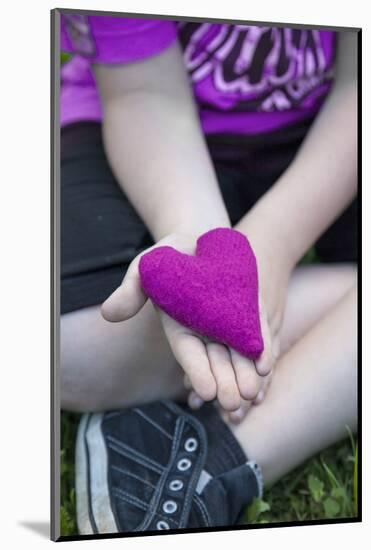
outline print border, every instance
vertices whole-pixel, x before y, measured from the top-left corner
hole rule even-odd
[[[51,539],[58,542],[84,540],[139,537],[144,536],[163,536],[197,532],[240,531],[244,530],[316,525],[353,523],[362,522],[362,371],[361,367],[362,341],[362,193],[362,182],[362,149],[362,27],[345,27],[310,24],[299,24],[265,21],[255,21],[235,19],[205,18],[188,16],[129,13],[98,10],[89,10],[57,8],[51,10],[51,174],[51,285],[51,436],[51,460]],[[170,20],[180,20],[196,22],[217,22],[222,23],[253,24],[257,26],[270,26],[292,28],[306,28],[337,31],[355,31],[358,35],[357,77],[358,101],[358,196],[359,203],[358,214],[358,281],[358,385],[357,389],[358,399],[358,477],[358,514],[355,518],[312,520],[196,529],[191,528],[158,532],[124,533],[60,536],[60,379],[59,375],[60,341],[59,337],[60,321],[60,151],[60,133],[59,112],[60,90],[60,17],[64,12],[80,14],[113,16],[118,17],[152,18]]]

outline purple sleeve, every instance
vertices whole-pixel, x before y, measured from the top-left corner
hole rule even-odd
[[[64,12],[61,19],[61,49],[68,52],[78,54],[87,58],[92,62],[109,64],[134,62],[157,54],[169,47],[177,39],[176,27],[174,22],[162,20],[137,19],[117,17],[77,15]]]

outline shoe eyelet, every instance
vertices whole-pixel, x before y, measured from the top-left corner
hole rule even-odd
[[[177,479],[173,479],[169,484],[169,489],[173,491],[178,491],[182,489],[184,485],[184,484],[181,480]]]
[[[166,530],[170,529],[169,525],[166,521],[162,520],[161,520],[156,523],[157,530]]]
[[[163,511],[168,514],[172,514],[175,513],[178,507],[178,506],[175,501],[171,500],[166,500],[168,501],[165,501],[162,507]]]
[[[189,469],[191,467],[192,463],[188,458],[183,458],[179,460],[177,464],[177,469],[180,471],[185,471]]]
[[[198,447],[198,442],[195,438],[191,437],[186,440],[184,447],[187,452],[194,452]]]

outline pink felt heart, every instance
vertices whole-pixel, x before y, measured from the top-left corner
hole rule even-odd
[[[258,358],[264,348],[259,315],[257,266],[253,251],[246,237],[236,230],[225,228],[216,228],[202,235],[197,241],[195,256],[181,253],[169,246],[158,247],[143,255],[139,264],[141,283],[145,292],[163,311],[183,325],[208,338],[222,343],[253,359]]]

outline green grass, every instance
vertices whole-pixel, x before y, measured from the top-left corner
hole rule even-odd
[[[77,427],[80,415],[61,411],[61,461],[60,465],[61,471],[61,500],[60,521],[61,535],[73,535],[78,533],[76,521],[75,507],[74,466],[74,450]]]
[[[352,436],[346,440],[322,452],[283,478],[264,494],[264,500],[256,499],[247,510],[243,520],[244,523],[257,524],[315,520],[338,518],[349,518],[357,516],[357,446]],[[74,468],[74,445],[79,415],[62,412],[61,471],[61,535],[77,535],[75,509]]]
[[[357,452],[356,442],[350,436],[347,441],[342,442],[320,453],[284,477],[269,490],[265,491],[264,500],[256,499],[248,509],[244,519],[247,523],[255,524],[305,521],[357,517]]]
[[[66,52],[61,52],[60,57],[61,63],[62,65],[66,62],[70,60],[72,58],[71,54],[70,54]]]

